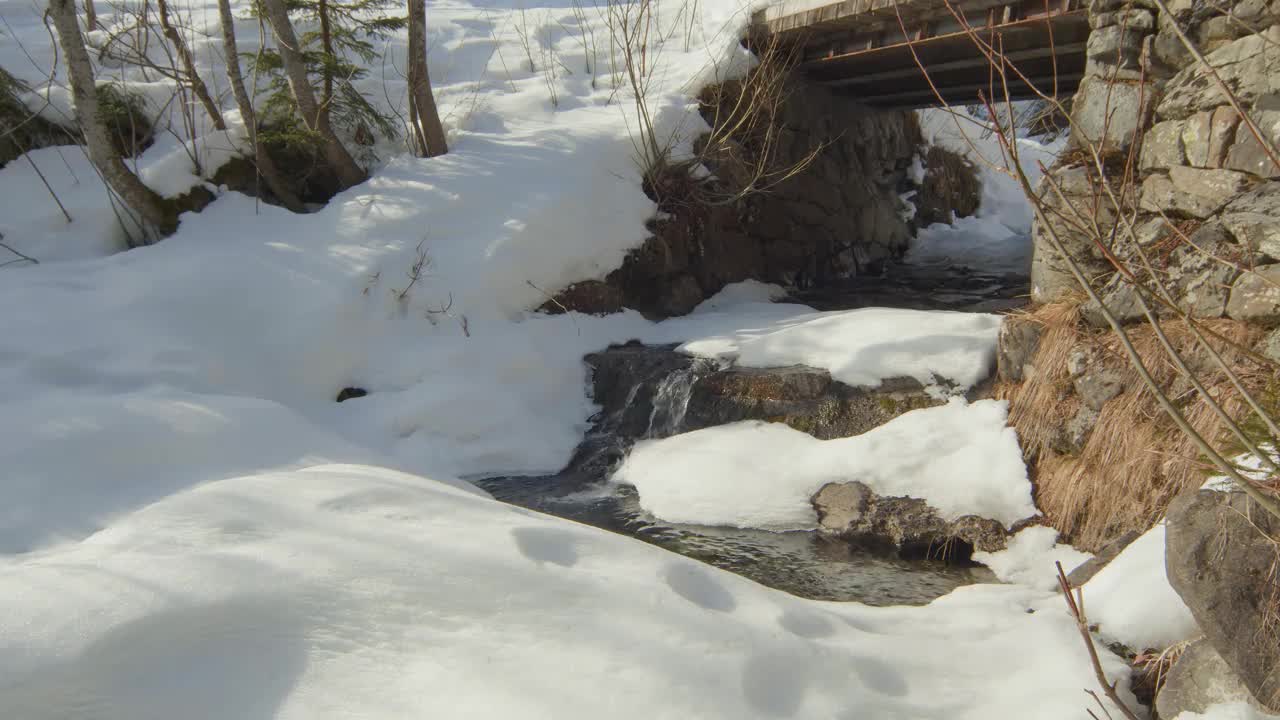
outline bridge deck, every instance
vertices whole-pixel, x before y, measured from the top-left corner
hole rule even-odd
[[[1004,90],[993,76],[990,64],[953,13],[953,7],[981,37],[1002,46],[1007,60],[1038,89],[1064,98],[1075,92],[1085,68],[1085,46],[1089,31],[1087,13],[1078,0],[949,0],[848,0],[787,14],[763,12],[756,16],[756,27],[797,51],[801,70],[817,81],[874,106],[909,108],[938,104],[934,88],[950,103],[976,103],[980,91],[1003,98]],[[1033,91],[1010,71],[1009,95],[1016,99],[1033,96]],[[928,70],[928,78],[921,72],[920,64]]]

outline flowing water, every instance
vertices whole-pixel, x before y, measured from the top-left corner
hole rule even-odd
[[[846,543],[814,532],[772,532],[760,530],[669,524],[643,512],[633,489],[601,481],[585,487],[567,482],[556,476],[477,479],[473,481],[501,500],[634,537],[802,597],[821,600],[858,601],[873,605],[924,604],[962,585],[994,579],[985,568],[973,566],[956,567],[940,561],[904,560],[877,552],[855,549]]]
[[[660,362],[638,363],[612,413],[598,417],[568,469],[556,475],[479,478],[472,480],[501,500],[634,537],[802,597],[821,600],[856,601],[874,605],[924,604],[962,585],[994,580],[994,576],[982,566],[948,564],[939,560],[905,560],[884,552],[856,548],[845,542],[814,532],[776,532],[667,523],[643,511],[634,489],[609,482],[610,472],[634,440],[668,437],[688,429],[684,425],[693,386],[701,376],[717,368],[704,360],[676,364]],[[982,273],[958,265],[924,264],[899,267],[880,278],[857,278],[847,285],[799,294],[794,299],[823,310],[878,306],[993,312],[1019,306],[1027,291],[1026,276],[1015,273]],[[655,356],[670,349],[652,348]]]

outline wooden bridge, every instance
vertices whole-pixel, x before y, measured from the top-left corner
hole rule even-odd
[[[980,91],[991,96],[992,66],[975,42],[971,32],[1002,49],[1006,59],[1040,90],[1064,99],[1075,92],[1084,73],[1089,25],[1083,0],[851,0],[789,13],[786,1],[755,14],[755,30],[797,52],[800,70],[816,81],[870,105],[889,108],[914,108],[938,105],[938,92],[951,104],[977,103]],[[1013,100],[1033,97],[1031,89],[1010,70],[1008,89]],[[995,83],[997,97],[1004,97],[998,78]]]

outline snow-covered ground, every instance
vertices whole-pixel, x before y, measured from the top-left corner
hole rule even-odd
[[[73,216],[68,224],[26,161],[0,169],[0,234],[42,262],[0,270],[0,478],[0,717],[24,720],[195,718],[612,717],[1077,718],[1094,681],[1073,623],[1053,594],[1021,585],[966,587],[919,609],[804,601],[636,541],[497,503],[456,477],[468,474],[555,470],[567,460],[594,408],[585,393],[583,354],[626,339],[683,343],[686,352],[752,365],[806,362],[860,384],[904,374],[954,389],[975,383],[991,363],[995,317],[878,310],[836,314],[765,303],[775,292],[752,284],[731,288],[689,317],[655,325],[630,312],[606,318],[529,313],[565,283],[603,276],[642,240],[654,207],[641,191],[633,159],[631,101],[607,73],[608,56],[584,53],[583,31],[606,46],[603,14],[548,0],[519,3],[442,0],[428,6],[431,74],[450,135],[450,154],[422,161],[381,143],[370,181],[341,194],[316,214],[300,216],[227,192],[158,246],[123,253],[104,189],[77,148],[48,148],[30,156]],[[1000,405],[953,405],[901,419],[926,457],[890,457],[906,440],[891,427],[835,445],[785,439],[815,457],[814,474],[863,462],[892,491],[925,493],[951,513],[974,503],[1010,521],[1035,512]],[[666,23],[649,100],[662,131],[688,141],[701,125],[692,95],[706,80],[740,71],[748,59],[736,40],[751,8],[732,1],[661,1],[658,23]],[[68,110],[64,75],[46,82],[54,54],[38,8],[22,0],[0,0],[0,66],[33,84],[51,117]],[[230,133],[162,138],[136,162],[144,178],[169,195],[198,183],[188,151],[197,149],[206,175],[241,142],[233,111]],[[171,85],[127,68],[102,67],[103,77],[120,77],[172,120]],[[216,91],[223,87],[216,33],[192,35],[195,57]],[[560,61],[555,77],[530,70],[518,39],[522,31]],[[391,104],[403,97],[403,81],[373,73],[365,86]],[[212,2],[173,2],[197,27],[216,21]],[[963,494],[933,481],[949,461],[974,481]],[[984,201],[984,223],[1019,224],[1000,196]],[[237,2],[241,48],[257,47],[257,24]],[[403,67],[403,36],[386,44],[390,67]],[[335,394],[354,384],[369,396],[337,405]],[[1106,653],[1106,671],[1124,684],[1124,662]],[[789,513],[799,488],[763,511]],[[407,276],[422,251],[430,262],[419,280]],[[107,28],[120,18],[99,4]]]

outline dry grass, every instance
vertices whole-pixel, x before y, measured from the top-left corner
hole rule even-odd
[[[1193,443],[1173,425],[1127,363],[1113,334],[1089,329],[1079,321],[1079,300],[1049,304],[1009,318],[1008,322],[1035,322],[1044,328],[1033,362],[1036,371],[1021,384],[1000,384],[995,395],[1010,401],[1010,423],[1016,428],[1033,475],[1037,505],[1069,541],[1085,550],[1096,550],[1109,539],[1128,530],[1145,530],[1163,515],[1170,501],[1181,491],[1203,483],[1208,466]],[[1107,367],[1119,370],[1124,376],[1124,392],[1104,405],[1095,426],[1077,455],[1060,453],[1063,426],[1082,408],[1067,371],[1067,357],[1077,348],[1091,348]],[[1222,440],[1225,432],[1220,420],[1170,363],[1151,327],[1143,324],[1129,330],[1133,343],[1156,380],[1181,407],[1189,422],[1209,440]],[[1240,417],[1243,402],[1222,373],[1212,368],[1184,322],[1171,320],[1162,324],[1169,340],[1232,417]],[[1272,375],[1223,342],[1214,345],[1251,390],[1265,385]],[[1201,324],[1234,343],[1248,347],[1256,342],[1262,331],[1231,320],[1212,320]]]

